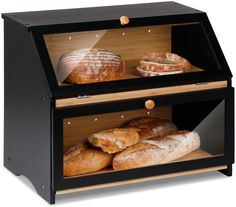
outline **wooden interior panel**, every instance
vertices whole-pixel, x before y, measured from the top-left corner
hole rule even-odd
[[[79,32],[56,34],[44,35],[44,38],[49,54],[53,67],[56,68],[60,56],[73,50],[85,48],[89,48],[93,47],[106,49],[120,55],[125,62],[127,68],[135,66],[139,63],[138,62],[144,53],[152,51],[158,51],[171,52],[171,26],[169,25],[167,26],[161,26],[141,27],[131,28],[117,29],[103,30],[91,31]]]
[[[155,51],[159,51],[170,52],[171,50],[171,26],[160,26],[144,27],[130,28],[122,29],[107,31],[106,33],[95,46],[95,47],[109,50],[115,53],[120,55],[124,61],[127,69],[135,69],[138,64],[144,53]],[[132,70],[135,71],[137,70]],[[129,77],[124,77],[127,78]]]
[[[121,127],[131,119],[143,116],[153,116],[157,117],[171,120],[172,113],[171,106],[161,106],[163,107],[158,107],[152,110],[141,109],[135,110],[118,112],[101,114],[88,116],[84,116],[72,118],[68,118],[64,119],[63,127],[64,143],[64,151],[70,147],[76,144],[83,142],[88,136],[92,134],[103,130],[117,127]]]

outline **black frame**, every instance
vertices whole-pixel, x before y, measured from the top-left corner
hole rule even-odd
[[[64,24],[59,25],[41,26],[32,27],[32,36],[36,46],[38,54],[41,60],[48,83],[52,93],[55,98],[60,98],[71,97],[81,95],[88,95],[122,91],[159,87],[192,83],[196,83],[213,81],[230,79],[232,75],[227,64],[215,35],[206,14],[202,12],[203,13],[178,15],[172,16],[166,16],[135,18],[131,19],[129,26],[121,26],[118,20],[112,20],[92,22]],[[192,22],[199,22],[205,32],[205,34],[219,63],[220,70],[216,70],[213,72],[206,72],[206,71],[194,73],[177,74],[173,76],[160,76],[145,78],[140,78],[129,80],[120,80],[114,81],[74,85],[59,86],[54,72],[43,36],[45,34],[65,33],[73,32],[97,30],[108,29],[126,28],[128,27],[147,26],[169,24],[188,23]]]
[[[71,188],[75,188],[99,184],[106,183],[152,176],[163,174],[196,169],[222,165],[231,165],[234,161],[234,150],[233,146],[234,132],[233,128],[234,118],[234,114],[230,111],[234,105],[234,100],[233,98],[234,88],[228,88],[226,89],[211,90],[202,92],[186,93],[153,97],[147,97],[138,99],[118,101],[114,102],[87,105],[69,108],[55,109],[53,111],[53,135],[53,145],[54,151],[53,158],[54,156],[53,171],[54,181],[53,185],[55,191]],[[159,106],[163,105],[183,103],[204,101],[221,99],[225,99],[225,154],[221,156],[217,156],[201,159],[161,165],[138,168],[129,170],[119,171],[83,176],[72,178],[64,179],[63,174],[63,119],[94,114],[108,113],[117,111],[128,110],[143,108],[145,100],[150,98],[159,104]]]

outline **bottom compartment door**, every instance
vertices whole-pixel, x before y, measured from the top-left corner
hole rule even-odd
[[[224,89],[222,90],[184,94],[178,94],[169,96],[151,97],[139,99],[82,106],[80,107],[54,110],[54,185],[56,190],[78,187],[81,187],[158,175],[207,167],[217,166],[233,162],[233,150],[232,146],[233,140],[233,114],[228,112],[233,108],[233,89]]]

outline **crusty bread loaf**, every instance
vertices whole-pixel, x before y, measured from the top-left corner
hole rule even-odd
[[[146,77],[160,76],[163,75],[172,75],[182,73],[184,72],[181,70],[172,71],[168,72],[167,71],[163,72],[158,72],[146,70],[139,66],[138,65],[137,70],[141,76]]]
[[[150,76],[163,75],[180,73],[188,71],[190,69],[191,65],[188,60],[173,53],[159,52],[151,52],[144,54],[138,66],[137,67],[138,72],[143,76],[146,77]]]
[[[126,127],[134,127],[140,129],[138,132],[139,134],[139,139],[142,140],[149,139],[155,137],[160,137],[165,135],[169,133],[177,130],[177,128],[175,125],[175,124],[168,120],[154,117],[150,117],[146,116],[148,117],[141,117],[130,120],[126,125]]]
[[[89,173],[95,172],[110,165],[111,165],[113,156],[98,149],[92,148],[88,148],[88,146],[84,144],[78,144],[68,150],[64,155],[64,176],[74,176]]]
[[[83,48],[85,49],[76,50],[69,53],[63,55],[59,60],[57,68],[57,75],[59,78],[64,77],[66,82],[76,84],[85,83],[98,82],[115,80],[120,79],[123,74],[125,70],[125,65],[120,56],[109,51],[103,49],[91,48]]]
[[[88,141],[95,147],[99,147],[105,152],[111,153],[115,153],[120,151],[132,145],[137,143],[139,140],[139,135],[136,128],[115,128],[96,133],[88,137]]]
[[[161,138],[141,141],[141,142],[129,147],[121,152],[116,154],[113,160],[113,166],[114,170],[122,170],[147,166],[167,163],[179,158],[199,148],[200,146],[200,138],[197,132],[179,131],[166,136]]]

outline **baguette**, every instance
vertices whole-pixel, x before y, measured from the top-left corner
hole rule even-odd
[[[147,140],[142,141],[126,149],[121,152],[116,154],[113,160],[113,170],[124,170],[126,169],[142,167],[167,163],[179,158],[199,148],[200,146],[200,138],[197,132],[182,131],[178,131],[160,138],[153,139]]]
[[[69,149],[64,155],[64,176],[74,176],[89,173],[95,172],[110,165],[111,165],[113,156],[106,153],[98,149],[90,148],[88,148],[88,146],[84,144],[78,144]]]

